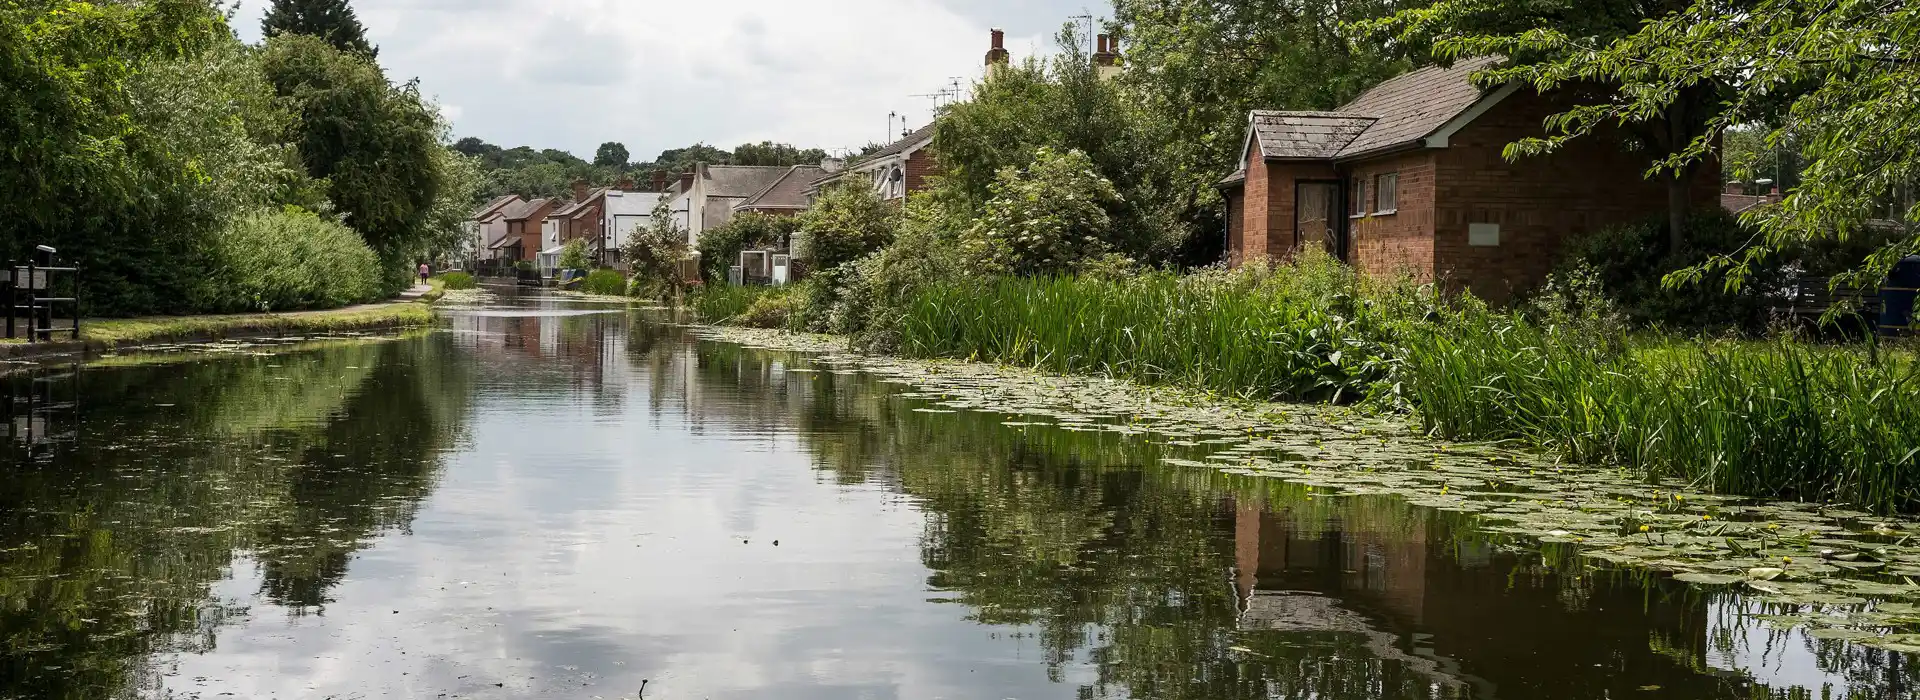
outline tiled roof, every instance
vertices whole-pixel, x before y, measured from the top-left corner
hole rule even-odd
[[[1498,57],[1461,60],[1450,67],[1431,66],[1412,71],[1374,86],[1337,111],[1253,111],[1249,126],[1265,159],[1339,159],[1359,157],[1412,144],[1433,135],[1452,120],[1468,111],[1486,93],[1470,81],[1474,73],[1499,63]],[[1237,172],[1221,183],[1230,184],[1244,178],[1244,172]]]
[[[937,122],[933,122],[874,152],[861,157],[848,165],[850,168],[863,163],[900,154],[933,138],[934,133]]]
[[[506,217],[508,221],[520,221],[529,219],[546,207],[550,200],[545,198],[541,198],[521,203],[510,210]]]
[[[710,197],[730,197],[747,198],[759,193],[787,174],[790,168],[786,166],[733,166],[713,165],[703,168],[707,179],[706,194]]]
[[[808,204],[806,194],[813,185],[826,176],[826,171],[818,166],[804,165],[792,166],[788,172],[765,189],[738,205],[737,209],[805,209]]]
[[[1342,113],[1322,112],[1285,112],[1257,111],[1252,114],[1251,125],[1264,156],[1271,159],[1319,159],[1332,158],[1375,123],[1375,118]]]
[[[520,199],[519,195],[510,194],[493,199],[474,213],[472,220],[485,220],[503,208]]]
[[[1499,58],[1484,57],[1458,61],[1451,67],[1430,66],[1410,72],[1376,85],[1339,110],[1347,114],[1378,117],[1371,126],[1341,150],[1339,157],[1351,157],[1400,146],[1429,136],[1455,117],[1463,113],[1482,97],[1483,91],[1469,80],[1473,74],[1499,63]]]

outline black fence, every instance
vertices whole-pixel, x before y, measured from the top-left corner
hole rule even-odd
[[[68,334],[71,339],[78,340],[80,332],[80,275],[78,267],[62,267],[57,264],[56,249],[44,245],[37,247],[26,264],[9,265],[0,275],[0,294],[4,294],[8,311],[6,318],[6,337],[10,339],[25,337],[31,342],[52,341],[56,334]]]

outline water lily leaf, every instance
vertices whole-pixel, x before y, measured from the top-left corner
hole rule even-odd
[[[1757,567],[1748,570],[1747,575],[1749,578],[1760,581],[1770,581],[1780,577],[1785,571],[1779,568],[1765,567]]]
[[[1676,580],[1692,583],[1710,585],[1726,585],[1740,582],[1745,580],[1744,576],[1737,575],[1693,572],[1678,574],[1672,577]]]

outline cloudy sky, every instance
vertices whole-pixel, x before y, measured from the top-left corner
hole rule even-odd
[[[1109,13],[1106,0],[355,0],[354,5],[391,79],[417,78],[452,121],[456,137],[476,136],[498,145],[564,149],[589,159],[602,141],[626,143],[635,160],[648,160],[662,150],[704,142],[725,148],[765,139],[806,147],[852,148],[883,139],[890,112],[900,112],[914,128],[929,122],[934,100],[916,95],[936,92],[957,77],[964,86],[980,75],[990,27],[1004,27],[1015,58],[1053,50],[1051,37],[1072,15]],[[270,0],[244,0],[234,24],[244,40],[259,39],[259,19]]]

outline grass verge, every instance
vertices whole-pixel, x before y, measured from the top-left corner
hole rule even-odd
[[[435,316],[428,305],[414,303],[390,303],[323,311],[299,312],[280,314],[246,314],[182,317],[162,317],[82,321],[81,340],[90,344],[117,346],[205,338],[217,338],[250,335],[278,335],[335,332],[428,326],[434,323]]]

